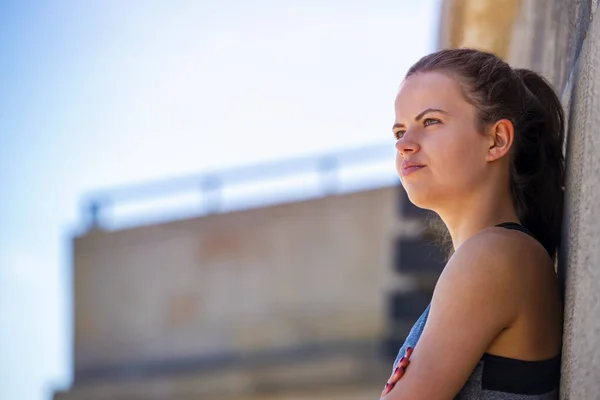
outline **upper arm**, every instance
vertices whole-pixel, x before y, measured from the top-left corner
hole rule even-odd
[[[511,247],[505,236],[491,230],[481,233],[465,242],[457,251],[448,263],[439,279],[434,292],[426,325],[410,359],[410,364],[402,378],[395,387],[384,399],[388,400],[425,399],[446,399],[454,397],[464,384],[482,356],[497,335],[514,321],[517,315],[519,298],[516,286],[515,266],[517,262],[514,251],[506,251]]]

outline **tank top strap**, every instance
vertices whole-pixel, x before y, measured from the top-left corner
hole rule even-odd
[[[513,230],[517,230],[527,234],[543,245],[539,239],[529,230],[521,225],[521,224],[513,222],[505,222],[496,225],[494,226]],[[550,253],[547,248],[546,250],[550,255]]]
[[[513,230],[518,230],[527,234],[535,238],[535,235],[530,231],[524,227],[520,224],[515,222],[504,222],[499,224],[495,225],[495,227],[500,227]]]

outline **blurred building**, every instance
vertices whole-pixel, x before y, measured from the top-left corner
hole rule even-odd
[[[441,263],[439,250],[429,247],[422,214],[408,206],[396,185],[344,192],[326,185],[320,197],[119,230],[93,229],[74,240],[75,340],[75,380],[71,391],[56,394],[55,399],[305,399],[375,399],[390,373],[391,359],[408,328],[427,302]],[[565,105],[569,123],[567,155],[567,204],[559,273],[564,286],[566,306],[561,398],[600,399],[600,374],[593,373],[600,364],[598,287],[600,280],[600,225],[599,134],[597,120],[599,105],[600,23],[596,17],[597,0],[446,0],[441,2],[440,47],[473,47],[493,51],[516,67],[527,67],[542,73],[555,85]],[[336,169],[335,156],[319,159],[325,176]],[[205,188],[219,188],[219,180],[207,180]]]

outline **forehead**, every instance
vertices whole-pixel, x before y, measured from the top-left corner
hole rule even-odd
[[[431,108],[437,108],[447,111],[452,114],[462,111],[461,108],[468,109],[469,105],[465,100],[462,94],[459,84],[452,78],[443,73],[435,72],[426,72],[424,73],[418,73],[405,79],[400,88],[395,101],[395,109],[398,117],[412,118],[424,109]]]

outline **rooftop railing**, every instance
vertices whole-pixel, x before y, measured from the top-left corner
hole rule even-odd
[[[86,228],[118,229],[124,226],[152,223],[262,206],[290,201],[295,201],[396,185],[399,181],[395,171],[395,149],[393,144],[385,143],[340,151],[259,164],[235,167],[188,176],[97,191],[86,197]]]

